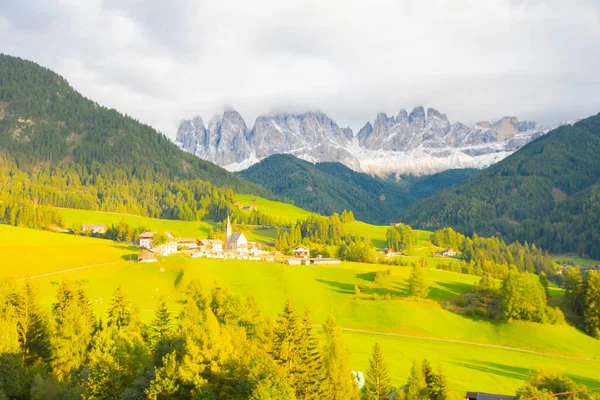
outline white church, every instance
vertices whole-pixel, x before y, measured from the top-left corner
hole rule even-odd
[[[244,253],[248,252],[248,242],[243,232],[236,233],[232,233],[232,229],[229,215],[227,218],[226,231],[226,250],[229,251],[240,252],[244,252]]]

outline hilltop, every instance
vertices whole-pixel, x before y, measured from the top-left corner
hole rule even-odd
[[[13,208],[23,209],[28,203],[135,213],[149,216],[179,219],[222,218],[233,201],[233,191],[271,196],[269,192],[261,187],[247,182],[219,167],[184,152],[156,130],[112,109],[108,109],[86,98],[72,88],[66,80],[55,73],[32,62],[0,53],[0,174],[10,179],[0,180],[0,199],[7,203],[20,203]]]
[[[393,221],[400,211],[421,198],[429,196],[438,191],[463,181],[479,172],[473,169],[459,170],[451,170],[425,177],[404,177],[400,182],[390,179],[384,179],[357,172],[340,163],[311,163],[297,158],[289,154],[272,155],[238,174],[247,180],[263,186],[278,196],[291,200],[295,205],[320,214],[329,215],[351,209],[357,219],[365,222],[385,224]]]
[[[410,223],[426,229],[435,229],[445,226],[451,226],[466,234],[498,235],[509,240],[527,241],[555,253],[571,252],[594,258],[600,258],[600,238],[597,227],[600,216],[600,114],[569,125],[558,128],[529,144],[509,157],[462,184],[443,191],[408,208],[402,217]]]

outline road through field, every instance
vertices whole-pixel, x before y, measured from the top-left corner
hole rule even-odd
[[[436,341],[440,342],[453,343],[477,346],[507,350],[546,356],[592,361],[598,361],[598,359],[574,356],[565,355],[522,349],[513,347],[489,344],[457,340],[432,337],[420,336],[376,331],[364,330],[349,328],[341,328],[342,331],[375,335],[394,337],[398,337],[414,339]],[[313,325],[317,327],[321,325]]]
[[[116,264],[118,262],[108,262],[106,263],[96,264],[78,267],[61,270],[48,273],[40,274],[27,277],[23,278],[16,279],[16,281],[24,281],[28,279],[33,279],[43,277],[75,271],[103,266]]]

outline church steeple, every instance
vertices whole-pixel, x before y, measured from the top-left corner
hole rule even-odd
[[[226,231],[226,243],[229,243],[230,239],[232,235],[232,229],[229,215],[227,216]]]

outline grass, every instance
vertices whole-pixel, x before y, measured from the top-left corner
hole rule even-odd
[[[284,222],[289,223],[295,223],[298,219],[305,219],[312,213],[290,204],[269,200],[257,196],[237,194],[235,198],[237,202],[239,202],[245,205],[255,205],[258,211],[280,219]]]
[[[554,261],[560,264],[561,263],[569,261],[573,263],[574,265],[579,266],[593,266],[600,265],[600,261],[587,258],[582,258],[575,255],[561,254],[563,255],[555,255],[552,257]]]
[[[34,278],[47,310],[54,300],[57,283],[64,279],[83,281],[98,316],[104,318],[112,293],[119,285],[138,307],[143,321],[150,321],[159,297],[165,297],[174,312],[181,306],[176,302],[186,284],[197,278],[207,290],[217,283],[241,295],[254,295],[266,315],[276,317],[286,299],[290,297],[297,311],[309,306],[317,323],[322,323],[331,313],[344,328],[498,345],[550,353],[554,355],[541,355],[496,348],[432,340],[345,331],[344,338],[350,349],[353,369],[365,371],[372,344],[379,341],[384,351],[395,385],[405,383],[412,360],[426,358],[436,363],[442,363],[448,375],[451,388],[458,391],[473,390],[512,394],[531,370],[541,368],[560,370],[579,382],[596,387],[600,385],[600,342],[584,335],[571,327],[518,322],[512,323],[495,323],[467,318],[442,309],[436,301],[454,299],[478,281],[477,277],[432,269],[425,270],[425,276],[430,287],[428,301],[412,301],[406,298],[406,280],[410,272],[408,267],[389,267],[392,273],[377,287],[370,283],[375,271],[388,267],[355,263],[315,267],[293,266],[247,261],[195,259],[180,255],[160,259],[159,263],[145,264],[127,260],[133,249],[104,240],[4,226],[0,226],[0,249],[3,259],[1,274],[18,278],[70,268],[107,262],[111,264]],[[388,292],[393,300],[366,300],[373,294],[384,296]],[[355,285],[364,284],[366,289],[357,299],[353,291]],[[553,300],[562,294],[562,290],[552,287]],[[558,355],[589,358],[594,360],[562,358]]]
[[[88,223],[115,224],[115,225],[124,220],[128,224],[132,226],[143,226],[150,230],[157,231],[169,231],[179,237],[205,237],[211,228],[216,228],[213,224],[203,221],[192,221],[166,220],[125,214],[75,209],[60,208],[59,211],[67,226],[74,224]]]

